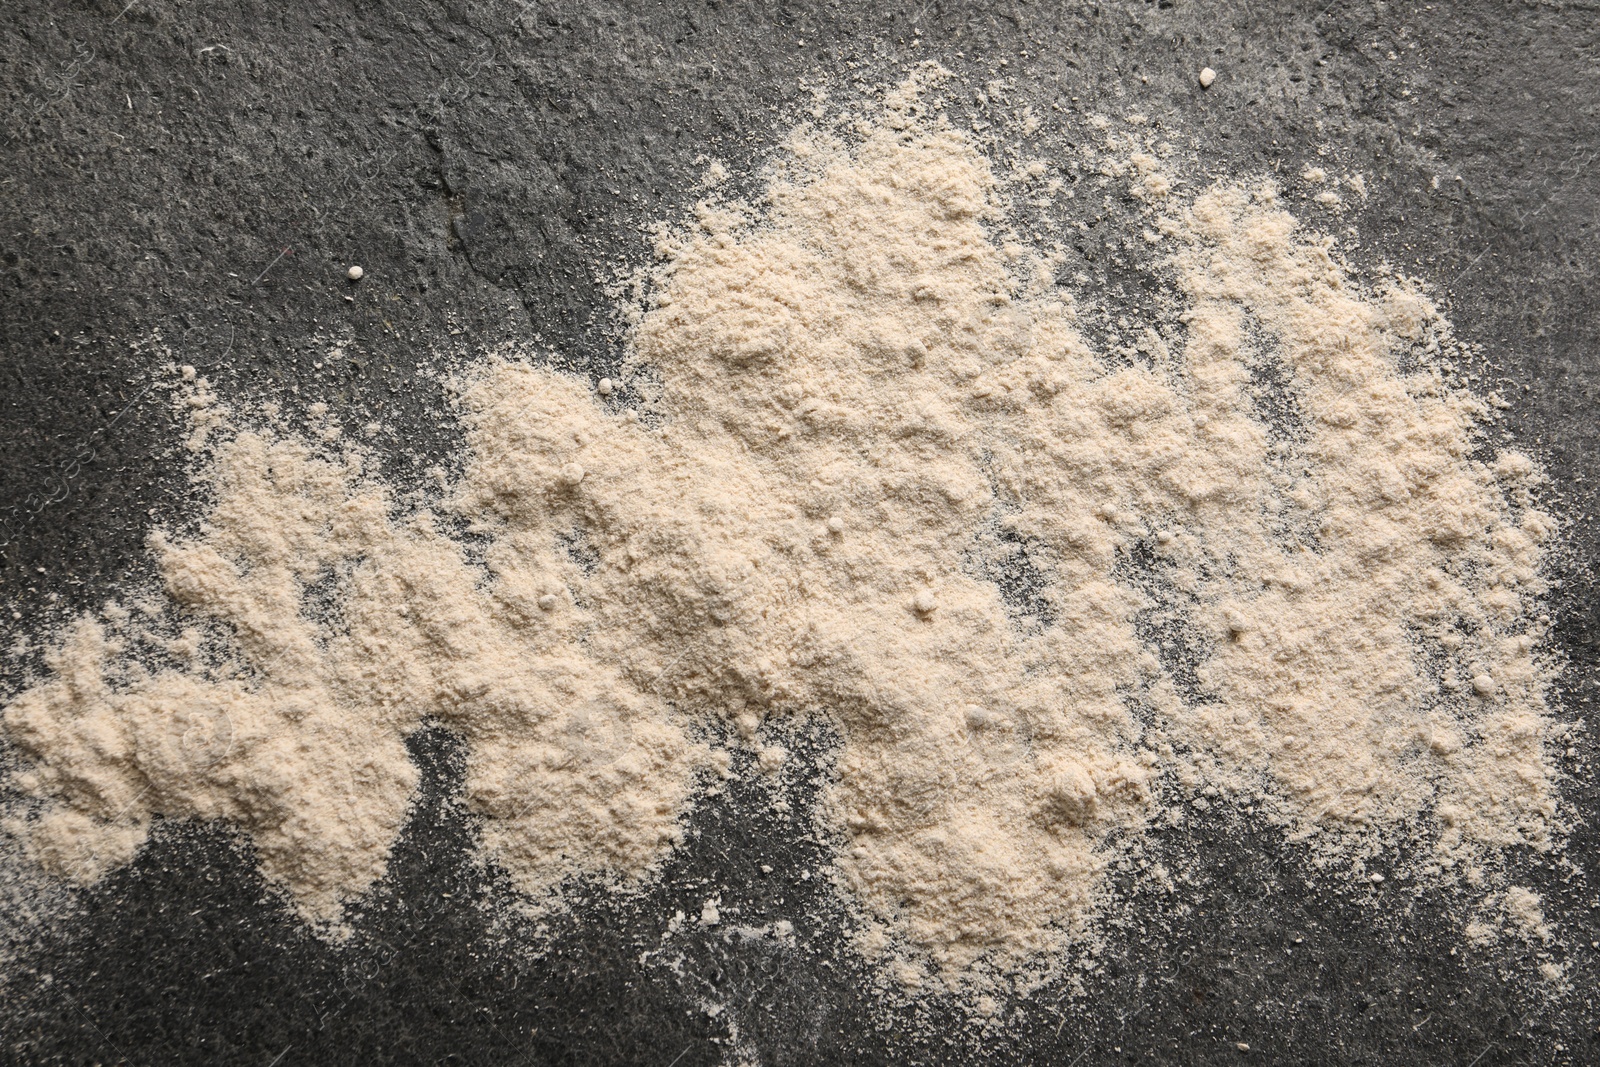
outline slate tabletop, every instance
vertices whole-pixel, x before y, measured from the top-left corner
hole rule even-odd
[[[806,85],[881,81],[926,58],[971,83],[1014,78],[1013,100],[1065,124],[1136,109],[1190,139],[1219,172],[1290,175],[1325,159],[1366,176],[1370,199],[1346,216],[1362,258],[1429,280],[1461,336],[1481,346],[1481,381],[1511,399],[1504,428],[1545,464],[1565,533],[1551,606],[1564,672],[1553,699],[1565,721],[1593,715],[1600,620],[1593,575],[1600,391],[1600,3],[1578,2],[1151,2],[707,0],[12,0],[0,14],[0,568],[0,643],[35,634],[152,577],[142,541],[152,525],[193,517],[154,335],[229,396],[327,402],[352,427],[375,415],[400,429],[382,445],[388,476],[410,485],[450,455],[457,436],[429,367],[503,339],[538,337],[596,376],[619,358],[607,280],[646,257],[643,223],[682,217],[708,157],[748,174],[808,99]],[[473,827],[458,805],[462,750],[433,729],[412,739],[427,787],[382,885],[360,908],[350,943],[331,947],[294,921],[223,827],[163,825],[135,863],[67,901],[41,932],[20,886],[4,886],[0,1062],[19,1064],[576,1064],[851,1063],[1600,1064],[1596,886],[1585,876],[1533,855],[1510,861],[1559,928],[1568,990],[1553,996],[1530,977],[1539,947],[1463,950],[1457,901],[1396,886],[1363,903],[1312,877],[1272,831],[1203,825],[1165,846],[1193,872],[1188,914],[1136,883],[1118,887],[1133,913],[1081,990],[1047,986],[987,1028],[937,1002],[887,1008],[848,946],[839,905],[820,887],[828,853],[800,820],[776,821],[737,789],[697,808],[687,842],[640,903],[580,891],[574,914],[536,926],[506,917],[506,885],[473,861]],[[797,947],[697,932],[653,956],[673,911],[694,909],[712,887],[741,922],[794,921]],[[1581,734],[1564,766],[1574,827],[1565,854],[1581,873],[1600,860],[1591,736]],[[1074,251],[1098,272],[1117,233],[1091,227]],[[16,692],[31,661],[7,656],[0,693]]]

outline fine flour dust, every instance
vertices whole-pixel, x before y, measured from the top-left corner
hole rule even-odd
[[[1538,614],[1541,546],[1554,526],[1528,499],[1540,474],[1525,456],[1481,447],[1486,404],[1447,383],[1448,326],[1414,287],[1357,285],[1322,239],[1299,228],[1268,185],[1221,184],[1180,199],[1155,156],[1135,151],[1123,169],[1177,296],[1126,352],[1096,351],[1079,320],[1095,293],[1057,288],[1055,257],[1011,222],[1004,181],[977,142],[939,116],[930,74],[890,90],[866,117],[794,130],[754,203],[708,198],[684,228],[665,228],[628,329],[629,371],[614,389],[507,352],[487,356],[458,377],[466,449],[460,475],[430,509],[402,506],[353,446],[321,443],[193,393],[211,437],[203,521],[193,536],[152,535],[163,595],[85,616],[56,640],[44,673],[5,707],[5,733],[26,759],[14,784],[33,799],[8,825],[47,868],[86,881],[134,856],[155,817],[223,819],[250,835],[264,870],[309,920],[329,925],[382,875],[418,782],[404,739],[429,719],[466,739],[466,794],[491,857],[533,898],[578,873],[640,880],[676,846],[699,790],[730,768],[729,746],[748,745],[768,772],[784,765],[783,724],[823,715],[843,738],[817,811],[867,951],[900,954],[906,980],[1016,966],[1085,932],[1115,859],[1190,805],[1252,807],[1325,866],[1420,843],[1419,874],[1477,879],[1508,846],[1550,847],[1556,808]]]

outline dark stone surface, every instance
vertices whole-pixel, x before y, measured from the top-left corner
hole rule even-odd
[[[1481,374],[1512,397],[1506,429],[1547,464],[1569,539],[1555,602],[1563,716],[1586,721],[1593,707],[1600,610],[1590,569],[1600,450],[1597,272],[1600,268],[1600,7],[1589,3],[952,3],[342,0],[21,0],[0,13],[0,89],[7,109],[0,149],[0,584],[7,641],[147,578],[141,540],[152,522],[181,522],[183,477],[157,355],[136,343],[158,329],[181,359],[209,368],[223,393],[327,401],[354,426],[380,410],[405,433],[384,443],[393,476],[407,482],[447,455],[454,434],[423,366],[504,337],[538,335],[596,374],[616,358],[603,284],[645,254],[639,224],[676,216],[690,200],[702,152],[742,166],[769,146],[807,76],[848,86],[932,57],[979,85],[1006,59],[1017,97],[1053,119],[1138,110],[1206,152],[1218,171],[1295,173],[1310,160],[1365,173],[1373,196],[1357,213],[1361,263],[1388,262],[1438,284],[1459,334],[1483,346]],[[932,1002],[885,1017],[844,943],[840,910],[816,883],[827,852],[805,833],[806,795],[785,821],[738,792],[702,805],[689,843],[638,901],[581,891],[577,917],[534,926],[483,917],[509,890],[471,859],[472,826],[451,801],[461,755],[448,737],[426,732],[414,744],[430,786],[383,885],[340,950],[309,937],[268,894],[239,845],[217,829],[165,828],[137,862],[81,897],[78,918],[18,955],[0,1025],[6,1062],[275,1065],[366,1062],[708,1064],[743,1050],[764,1063],[927,1062],[1432,1064],[1597,1063],[1596,892],[1582,877],[1524,856],[1512,862],[1562,928],[1570,995],[1538,996],[1525,959],[1463,947],[1455,905],[1390,882],[1367,904],[1312,882],[1273,834],[1217,827],[1165,842],[1188,912],[1124,879],[1129,911],[1083,996],[1049,985],[985,1030]],[[675,908],[694,914],[712,886],[737,922],[795,921],[800,949],[692,933],[650,959]],[[1600,837],[1583,822],[1567,852],[1580,871],[1600,862]],[[1600,800],[1581,770],[1569,788],[1573,812],[1590,818]],[[1113,283],[1105,252],[1090,241],[1079,250]],[[1207,93],[1193,79],[1207,63],[1221,75]],[[342,273],[359,261],[369,277],[352,288]]]

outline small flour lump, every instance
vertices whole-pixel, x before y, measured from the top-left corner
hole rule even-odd
[[[1539,472],[1519,453],[1478,459],[1483,402],[1454,390],[1426,357],[1450,336],[1425,297],[1401,284],[1369,292],[1277,204],[1271,185],[1222,184],[1181,202],[1148,155],[1132,168],[1185,305],[1136,359],[1106,357],[1084,340],[1074,299],[1055,286],[1052,260],[1010,229],[1004,186],[979,146],[926,103],[936,74],[921,72],[848,127],[801,125],[777,153],[758,203],[706,199],[688,226],[657,230],[659,261],[630,325],[627,373],[603,389],[510,351],[486,355],[458,380],[466,439],[461,474],[431,511],[404,511],[352,446],[316,446],[199,405],[218,439],[204,474],[212,500],[196,535],[151,537],[166,588],[162,602],[85,617],[59,638],[42,677],[5,707],[6,734],[30,759],[17,785],[40,802],[8,823],[47,867],[85,881],[134,855],[154,816],[226,819],[250,835],[266,872],[311,920],[330,923],[381,875],[417,784],[403,741],[427,719],[456,730],[467,742],[466,794],[491,857],[536,899],[576,872],[640,880],[676,845],[699,785],[729,766],[705,725],[725,721],[776,771],[786,750],[759,742],[762,725],[827,715],[843,740],[817,812],[868,950],[904,953],[952,979],[984,960],[1005,969],[1082,934],[1106,888],[1105,869],[1150,823],[1201,792],[1254,804],[1321,863],[1372,853],[1401,837],[1426,840],[1433,874],[1479,866],[1508,846],[1550,847],[1555,801],[1539,644],[1540,548],[1555,526],[1529,499]],[[1271,371],[1291,415],[1263,414],[1252,384]],[[997,578],[1026,564],[1035,575],[1025,612]],[[472,553],[448,532],[469,523]]]

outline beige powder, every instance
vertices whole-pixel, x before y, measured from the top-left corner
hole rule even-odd
[[[125,617],[115,629],[83,619],[49,660],[52,675],[6,708],[7,731],[20,746],[43,757],[20,784],[67,802],[27,828],[39,857],[67,873],[87,878],[132,856],[153,814],[229,819],[249,829],[267,875],[287,886],[307,918],[328,922],[381,875],[417,783],[403,740],[427,716],[462,726],[475,747],[470,798],[488,814],[485,834],[526,888],[535,892],[572,870],[617,865],[636,873],[671,842],[699,753],[661,702],[620,684],[617,670],[585,652],[568,584],[578,570],[552,547],[526,557],[546,567],[541,581],[508,574],[489,589],[428,513],[393,522],[383,489],[361,478],[357,461],[318,458],[301,442],[242,431],[219,448],[212,473],[216,501],[199,536],[179,544],[152,538],[173,606],[224,626],[232,645],[221,661],[207,662],[198,633],[168,644],[181,665],[154,669],[136,655],[139,624]],[[311,595],[316,581],[334,582],[336,608],[321,611]],[[536,603],[547,594],[561,601],[547,611]]]
[[[1219,186],[1183,204],[1151,154],[1121,162],[1187,306],[1144,332],[1135,359],[1092,350],[1046,256],[1008,227],[1004,188],[975,142],[924,107],[933,72],[922,72],[848,129],[802,126],[786,141],[757,205],[708,199],[684,229],[665,228],[629,334],[630,373],[605,389],[505,352],[461,372],[465,469],[439,507],[485,543],[479,563],[431,513],[403,514],[351,451],[315,450],[287,431],[223,431],[207,475],[216,499],[196,537],[153,540],[172,607],[209,627],[151,653],[156,623],[128,615],[82,620],[51,657],[49,673],[6,708],[6,731],[34,760],[22,783],[45,807],[12,823],[50,867],[87,879],[135,852],[154,814],[227,819],[250,833],[265,869],[312,919],[328,922],[381,875],[416,782],[402,740],[430,717],[468,741],[467,792],[491,855],[536,899],[576,872],[643,878],[675,843],[697,786],[730,765],[697,724],[725,722],[769,771],[786,763],[767,726],[827,715],[844,738],[817,816],[837,848],[836,881],[860,909],[863,946],[899,955],[898,978],[957,977],[985,959],[1004,970],[1082,934],[1103,891],[1105,867],[1158,815],[1173,821],[1187,801],[1252,803],[1282,824],[1316,862],[1367,857],[1402,836],[1433,842],[1432,870],[1472,869],[1510,845],[1548,846],[1554,807],[1536,623],[1539,550],[1553,523],[1527,504],[1536,468],[1516,453],[1477,459],[1482,402],[1449,388],[1433,359],[1449,332],[1425,298],[1402,284],[1368,292],[1276,204],[1271,187]],[[1271,418],[1253,397],[1263,375],[1276,377],[1283,411]],[[1033,574],[1025,598],[1003,592],[1005,574]]]

